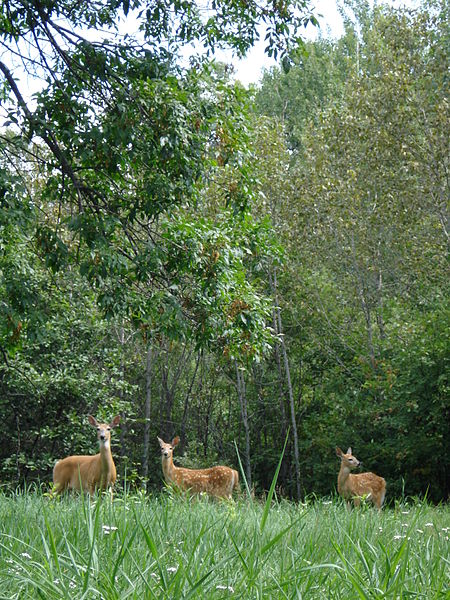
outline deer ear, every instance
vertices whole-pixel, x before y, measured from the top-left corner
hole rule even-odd
[[[110,427],[114,427],[113,428],[118,426],[120,422],[120,415],[117,415],[112,421],[110,424]]]
[[[171,445],[175,447],[176,446],[177,446],[180,441],[180,440],[179,436],[177,436],[172,440],[172,444]]]
[[[348,452],[346,453],[351,455],[352,453],[352,449],[350,446],[347,451]]]
[[[159,437],[157,436],[158,441],[161,447],[164,445],[164,441]]]
[[[343,453],[341,449],[338,447],[336,447],[336,455],[340,457],[341,457]]]
[[[89,422],[91,426],[96,427],[98,426],[97,420],[91,415],[89,415],[88,418]]]

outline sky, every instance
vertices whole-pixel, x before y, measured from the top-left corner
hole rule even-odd
[[[263,70],[274,66],[278,63],[264,53],[264,34],[262,30],[260,40],[249,52],[245,59],[238,60],[231,52],[217,51],[215,55],[216,59],[226,63],[231,63],[235,69],[235,77],[246,86],[252,83],[257,83],[261,78]],[[320,27],[308,26],[303,33],[305,39],[313,40],[320,34],[326,37],[339,37],[343,32],[343,23],[337,8],[337,0],[312,0],[311,4],[313,7],[312,12],[318,19]],[[25,89],[30,96],[42,86],[42,82],[28,77],[19,64],[14,65],[14,74],[20,83],[25,82]],[[417,6],[421,0],[381,0],[382,2],[390,4],[395,7],[405,6]],[[131,18],[123,22],[124,27],[136,27],[136,21]],[[373,3],[379,0],[368,0]],[[127,33],[123,29],[120,33]]]
[[[246,86],[252,83],[256,83],[260,80],[263,70],[274,66],[278,63],[264,54],[264,38],[249,51],[245,59],[238,60],[229,52],[217,52],[215,56],[217,60],[233,64],[236,78]],[[316,0],[311,2],[313,8],[312,12],[318,19],[320,26],[319,28],[310,25],[305,29],[304,36],[305,40],[315,40],[320,33],[325,37],[338,38],[344,32],[342,19],[337,8],[337,2],[334,0]],[[388,4],[396,8],[404,6],[413,7],[420,4],[420,0],[383,0],[383,3]],[[378,0],[372,0],[372,5]]]
[[[238,60],[232,57],[231,53],[223,52],[216,52],[216,58],[225,62],[231,62],[235,69],[236,75],[236,79],[240,80],[246,86],[252,83],[257,83],[261,77],[263,70],[279,64],[264,53],[265,42],[262,38],[249,52],[245,59]],[[317,0],[311,4],[314,6],[313,13],[318,19],[320,24],[320,31],[327,37],[331,37],[338,38],[343,32],[343,27],[342,20],[337,9],[336,1],[330,0]],[[305,39],[312,40],[316,38],[318,34],[317,27],[309,24],[304,33]]]

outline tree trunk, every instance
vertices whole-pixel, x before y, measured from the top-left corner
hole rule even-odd
[[[367,292],[367,286],[364,281],[361,272],[357,263],[355,246],[353,233],[351,237],[352,254],[352,258],[355,276],[357,284],[357,291],[360,299],[362,311],[365,319],[367,339],[367,348],[368,350],[370,363],[373,371],[376,371],[376,357],[373,339],[372,312],[369,298]]]
[[[192,390],[194,383],[196,379],[198,369],[202,355],[199,353],[197,358],[193,376],[192,377],[189,388],[186,393],[184,401],[183,413],[182,418],[180,430],[180,436],[181,440],[180,447],[180,454],[182,454],[184,450],[186,440],[185,439],[186,429],[187,417]]]
[[[277,368],[279,374],[278,381],[279,400],[281,417],[282,435],[283,439],[285,438],[287,430],[287,417],[286,413],[284,399],[285,401],[285,394],[283,384],[283,372],[281,362],[280,352],[279,345],[275,344],[274,348],[274,352]],[[272,312],[272,319],[274,332],[279,333],[279,328],[277,314],[277,309],[275,306]]]
[[[174,434],[172,415],[173,396],[171,387],[169,383],[169,350],[165,339],[163,339],[160,357],[161,357],[161,396],[160,429],[168,438],[172,438]]]
[[[250,454],[250,434],[248,420],[247,402],[245,384],[243,373],[238,366],[237,362],[235,360],[236,378],[236,383],[241,412],[241,416],[245,434],[245,453],[244,457],[245,469],[245,475],[247,480],[248,488],[251,489],[252,484]]]
[[[297,499],[301,499],[300,467],[298,437],[295,409],[295,405],[291,380],[289,362],[282,329],[281,313],[278,302],[276,270],[274,267],[273,276],[269,273],[269,280],[275,305],[275,323],[282,355],[285,375],[290,409],[291,424],[294,448],[294,457],[296,488],[296,493]]]
[[[381,270],[378,270],[377,277],[377,300],[378,304],[377,315],[376,317],[381,339],[384,340],[386,336],[383,318],[383,292],[382,275]]]
[[[180,357],[177,359],[176,368],[171,367],[170,362],[170,349],[167,340],[163,340],[163,345],[162,349],[163,359],[161,362],[161,378],[162,400],[162,409],[161,420],[166,422],[160,429],[163,433],[169,437],[175,435],[173,416],[173,412],[176,390],[181,376],[185,368],[191,357],[192,351],[187,352],[186,346],[184,346]]]
[[[153,351],[152,340],[150,339],[147,350],[146,363],[146,393],[144,411],[144,430],[143,443],[142,466],[142,470],[143,486],[146,491],[147,489],[148,477],[148,462],[149,448],[150,428],[151,406],[151,389],[152,381]]]
[[[126,461],[127,457],[126,446],[126,436],[127,432],[126,415],[122,409],[120,412],[121,419],[120,428],[120,454],[122,466],[126,468]],[[119,331],[119,341],[121,350],[120,369],[121,374],[122,382],[125,382],[125,366],[124,357],[125,335],[125,331],[123,325],[121,325]],[[124,394],[123,389],[119,389],[119,397],[122,405],[124,399]]]

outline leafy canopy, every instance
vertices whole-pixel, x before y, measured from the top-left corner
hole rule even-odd
[[[214,69],[201,58],[182,72],[175,57],[182,45],[194,43],[209,52],[226,45],[242,56],[257,39],[261,22],[266,29],[267,52],[275,56],[288,53],[290,42],[296,43],[299,26],[311,20],[306,0],[276,3],[213,2],[209,9],[197,2],[66,2],[20,0],[3,2],[0,20],[2,107],[9,131],[3,138],[1,161],[2,175],[1,209],[6,221],[13,207],[17,214],[16,227],[21,236],[26,212],[31,212],[27,241],[35,247],[53,272],[76,264],[95,289],[101,307],[107,315],[124,314],[148,328],[169,330],[183,336],[195,335],[199,343],[221,339],[227,352],[240,337],[253,357],[264,347],[266,303],[246,278],[246,264],[232,248],[238,247],[243,256],[269,251],[265,235],[261,245],[251,232],[256,229],[246,214],[252,194],[252,177],[246,170],[248,133],[245,118],[247,99],[243,89],[214,74]],[[200,194],[216,171],[225,169],[242,174],[235,179],[246,183],[228,195],[217,220],[204,220],[194,210]],[[19,324],[26,322],[25,285],[13,296],[4,290],[4,311],[12,318],[10,331],[2,340],[3,347],[9,347]],[[192,232],[205,238],[208,251],[216,258],[217,268],[198,268],[204,259],[205,245],[192,241]],[[188,260],[177,260],[187,246],[198,254]],[[237,312],[230,329],[229,316],[237,302],[247,313]],[[119,35],[123,19],[137,34]],[[1,230],[5,247],[13,241],[7,229]],[[17,172],[22,188],[12,188],[13,174]],[[216,236],[217,227],[234,234]],[[208,302],[206,289],[215,296]]]

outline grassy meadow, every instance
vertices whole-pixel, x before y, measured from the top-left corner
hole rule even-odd
[[[0,598],[5,599],[150,599],[200,598],[205,599],[245,598],[252,599],[301,599],[450,598],[450,574],[449,555],[450,511],[447,505],[433,506],[421,501],[404,501],[379,512],[368,506],[349,511],[339,499],[312,499],[303,504],[275,500],[265,502],[243,499],[231,502],[181,498],[165,492],[157,496],[121,495],[91,499],[87,496],[70,495],[53,500],[38,490],[11,494],[0,493]]]

